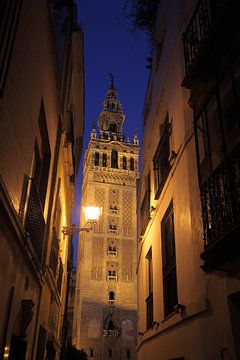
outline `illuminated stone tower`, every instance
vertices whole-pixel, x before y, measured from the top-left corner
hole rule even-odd
[[[114,86],[113,77],[111,77],[111,84],[103,104],[103,109],[99,116],[98,125],[99,131],[92,130],[89,144],[85,154],[82,193],[82,206],[89,205],[102,206],[102,214],[99,222],[90,233],[81,233],[80,238],[76,298],[76,307],[74,333],[76,347],[86,350],[89,359],[100,360],[112,359],[116,360],[125,359],[135,359],[137,308],[136,268],[137,264],[136,211],[136,181],[138,177],[138,164],[139,142],[136,134],[132,143],[123,135],[122,128],[125,117]],[[85,226],[83,217],[81,217],[81,226]]]

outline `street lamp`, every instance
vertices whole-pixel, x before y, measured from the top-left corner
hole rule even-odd
[[[63,226],[62,229],[62,233],[65,235],[69,236],[75,233],[78,233],[82,231],[89,232],[91,231],[94,224],[96,224],[99,218],[101,212],[101,208],[100,207],[92,206],[85,206],[87,207],[83,207],[84,213],[85,213],[86,223],[90,225],[89,227],[77,227],[73,225],[69,227],[67,226]]]

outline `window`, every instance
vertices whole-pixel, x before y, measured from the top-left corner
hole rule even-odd
[[[0,44],[1,42],[0,51],[0,97],[3,97],[4,90],[6,82],[7,74],[9,66],[11,60],[11,56],[14,44],[17,28],[19,18],[22,4],[22,0],[13,0],[9,1],[5,0],[0,0]]]
[[[141,215],[141,235],[143,235],[147,227],[148,223],[150,219],[150,172],[149,172],[145,182],[145,192],[144,197],[142,202],[140,211]]]
[[[33,169],[31,178],[24,176],[24,179],[22,193],[19,211],[19,217],[25,230],[29,234],[33,246],[40,261],[42,256],[44,234],[45,230],[45,223],[44,214],[45,200],[47,189],[51,154],[44,108],[43,101],[41,103],[38,122],[39,130],[38,136],[36,138],[33,156]]]
[[[112,358],[112,349],[110,347],[108,350],[108,357],[111,358]]]
[[[170,170],[170,164],[169,160],[170,152],[170,125],[169,120],[167,115],[166,119],[160,130],[160,140],[156,151],[153,160],[154,177],[155,193],[155,199],[158,199],[167,177]]]
[[[129,359],[130,359],[130,350],[128,349],[126,349],[126,358]]]
[[[108,245],[108,250],[107,252],[108,256],[116,256],[117,254],[117,252],[115,244],[112,242]]]
[[[109,131],[112,132],[117,132],[117,127],[116,123],[112,123],[114,122],[110,123],[109,127]]]
[[[112,150],[111,159],[111,167],[114,168],[118,168],[118,152],[116,150]]]
[[[99,166],[99,153],[97,152],[95,152],[94,164],[95,166]]]
[[[107,275],[107,280],[112,280],[116,281],[117,279],[117,273],[112,264],[111,268],[113,269],[108,270]]]
[[[58,278],[57,283],[57,288],[59,292],[60,294],[61,292],[62,285],[63,273],[63,266],[61,258],[59,260]]]
[[[34,178],[39,191],[39,197],[41,201],[42,207],[44,209],[47,187],[49,172],[50,164],[50,160],[51,156],[49,140],[47,126],[45,113],[43,101],[41,103],[39,117],[38,122],[40,133],[41,146],[38,148],[38,155],[35,151],[35,169]]]
[[[130,170],[134,170],[134,159],[132,158],[130,158]]]
[[[55,228],[53,228],[52,241],[51,245],[51,249],[49,263],[49,267],[50,267],[52,271],[54,276],[56,276],[57,267],[58,263],[59,249],[59,242],[58,238],[56,234]]]
[[[95,355],[94,354],[93,348],[88,349],[90,350],[90,356],[91,358]]]
[[[162,246],[162,260],[163,282],[164,311],[165,317],[172,313],[174,310],[174,305],[178,304],[177,291],[177,287],[176,264],[175,243],[174,228],[174,220],[173,203],[171,202],[162,220],[161,224]]]
[[[127,160],[125,156],[123,156],[122,161],[122,167],[123,169],[127,169]]]
[[[105,167],[107,166],[107,155],[108,154],[104,153],[102,155],[102,166]]]
[[[152,248],[150,248],[146,256],[147,264],[147,269],[148,283],[148,287],[147,292],[148,290],[148,296],[146,299],[146,304],[147,324],[147,329],[151,328],[153,323],[153,275],[152,256]]]

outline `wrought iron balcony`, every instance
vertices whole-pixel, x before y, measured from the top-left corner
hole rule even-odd
[[[40,261],[41,260],[45,228],[45,222],[41,202],[36,185],[33,179],[28,178],[27,185],[26,199],[25,206],[26,211],[25,224],[25,230],[28,234],[31,240],[33,246]]]
[[[201,254],[202,259],[213,261],[217,263],[227,260],[227,257],[235,252],[236,248],[240,246],[239,236],[240,226],[240,144],[233,152],[229,154],[224,162],[218,166],[205,183],[200,188],[201,193],[202,215],[204,235],[204,239],[205,251]]]
[[[146,302],[146,306],[147,322],[147,329],[151,328],[153,323],[153,293],[152,293],[147,297]]]
[[[207,39],[209,35],[209,31],[211,24],[216,16],[220,7],[226,0],[199,0],[193,14],[188,26],[186,30],[183,34],[183,42],[185,63],[186,73],[188,73],[195,62],[199,54],[202,47]]]

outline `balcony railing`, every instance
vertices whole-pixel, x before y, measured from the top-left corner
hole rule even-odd
[[[120,334],[119,330],[117,329],[113,330],[103,330],[103,336],[106,337],[118,337]]]
[[[113,275],[107,275],[107,280],[110,281],[117,281],[117,275],[115,275],[111,274]]]
[[[141,207],[140,211],[141,213],[141,235],[143,235],[145,231],[149,221],[151,217],[150,216],[150,191],[146,191]]]
[[[109,233],[119,234],[118,233],[118,229],[116,225],[109,225]]]
[[[109,306],[115,306],[115,300],[109,300]]]
[[[208,36],[210,24],[216,15],[218,9],[225,0],[199,0],[196,7],[188,26],[186,30],[183,34],[183,40],[184,52],[185,64],[186,72],[188,72],[195,61],[199,52],[201,48]]]
[[[33,179],[28,179],[27,189],[26,196],[26,200],[25,204],[26,208],[25,226],[25,230],[28,234],[31,240],[33,246],[40,261],[41,260],[45,228],[45,222],[43,214],[43,211],[37,188]]]
[[[153,293],[151,293],[146,300],[146,306],[147,322],[147,329],[151,328],[153,323]]]
[[[108,250],[107,253],[108,256],[115,256],[113,257],[117,256],[117,250]]]
[[[238,146],[226,159],[223,163],[218,166],[208,179],[201,187],[201,193],[202,213],[205,250],[212,247],[217,244],[218,247],[227,246],[229,250],[233,242],[237,240],[237,235],[233,233],[240,225],[240,146]]]

